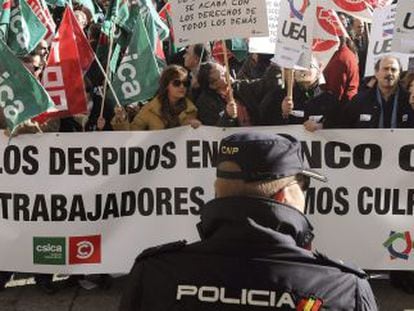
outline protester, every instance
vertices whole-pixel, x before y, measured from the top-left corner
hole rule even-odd
[[[201,122],[206,125],[235,126],[247,126],[260,124],[259,105],[265,94],[275,88],[280,87],[281,79],[279,68],[271,65],[262,79],[252,80],[243,80],[233,81],[231,88],[235,100],[231,100],[229,95],[230,87],[227,82],[225,74],[225,68],[219,64],[215,63],[206,63],[201,65],[197,79],[200,86],[200,95],[196,102]]]
[[[377,86],[360,93],[354,99],[351,103],[344,108],[344,113],[343,120],[345,127],[362,128],[410,128],[414,127],[413,109],[409,104],[409,94],[399,84],[401,69],[401,65],[397,57],[391,56],[386,56],[378,60],[375,66],[375,75],[377,82]]]
[[[319,83],[323,80],[320,65],[314,57],[311,63],[311,68],[308,70],[295,70],[294,75],[293,98],[288,98],[286,89],[274,89],[266,95],[260,106],[261,112],[261,125],[274,125],[303,124],[307,130],[312,131],[323,128],[331,128],[335,127],[339,109],[340,109],[339,102],[331,92],[322,90]]]
[[[39,55],[41,59],[42,65],[44,67],[45,67],[47,63],[47,59],[49,55],[49,45],[47,41],[45,40],[41,40],[37,46],[32,54]]]
[[[193,45],[189,45],[186,49],[184,56],[184,66],[191,72],[191,76],[196,76],[198,68],[199,68],[200,64],[206,62],[210,60],[211,54],[210,47],[206,44],[197,44]]]
[[[414,73],[408,73],[404,78],[402,81],[402,85],[407,92],[409,92],[410,96],[409,99],[409,103],[412,107],[414,110]]]
[[[350,30],[350,23],[349,18],[345,13],[341,12],[337,12],[337,14],[342,24],[348,33]]]
[[[237,78],[242,80],[245,79],[255,79],[263,77],[266,71],[270,64],[270,60],[274,55],[270,54],[251,53],[245,60],[243,64],[237,74]]]
[[[196,78],[200,64],[206,62],[210,60],[211,54],[210,47],[206,44],[194,44],[196,45],[191,45],[187,47],[184,56],[184,67],[189,70],[189,79],[191,83],[190,86],[189,93],[191,100],[195,102],[199,95],[199,86]]]
[[[144,251],[138,258],[129,276],[128,284],[121,300],[120,311],[177,309],[187,310],[262,310],[264,306],[298,310],[377,310],[374,296],[363,271],[308,250],[314,236],[312,226],[304,214],[305,202],[305,192],[310,182],[310,177],[325,180],[322,176],[305,168],[300,142],[288,135],[266,134],[252,131],[228,136],[221,141],[218,154],[215,187],[216,198],[204,205],[201,211],[201,221],[197,226],[202,241],[188,245],[184,242],[176,242]]]
[[[197,118],[197,109],[191,101],[186,97],[189,84],[188,75],[187,71],[183,67],[176,65],[170,65],[164,69],[161,75],[159,89],[156,97],[143,107],[135,117],[132,122],[128,121],[126,112],[123,107],[115,107],[115,115],[111,123],[114,130],[157,130],[176,127],[189,124],[194,127],[198,127],[201,123]]]
[[[368,48],[368,36],[365,31],[364,22],[357,18],[355,16],[352,21],[350,35],[356,48],[358,57],[358,62],[360,81],[364,78],[366,63],[367,54]]]
[[[23,64],[29,72],[33,74],[38,80],[40,80],[42,72],[44,69],[45,63],[44,63],[42,58],[43,56],[39,54],[29,54],[22,59]]]
[[[79,25],[82,29],[82,30],[87,31],[87,28],[89,24],[88,18],[86,13],[83,11],[79,9],[78,9],[74,11],[74,14]]]
[[[359,86],[359,73],[358,60],[356,55],[352,48],[352,41],[349,39],[344,37],[340,37],[340,45],[325,68],[323,72],[326,82],[324,89],[333,93],[341,103],[345,103],[349,101],[357,94]]]

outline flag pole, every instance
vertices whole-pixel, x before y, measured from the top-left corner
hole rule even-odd
[[[106,73],[105,70],[102,65],[95,53],[94,54],[94,58],[98,66],[107,82],[108,86],[112,92],[117,105],[120,106],[121,106],[119,99],[115,91],[114,90],[113,86]]]
[[[233,91],[231,83],[230,74],[230,70],[227,52],[227,49],[226,44],[224,38],[222,41],[224,61],[226,69],[226,81],[229,88],[228,87],[229,91],[228,97],[229,95],[229,101],[234,101]],[[235,109],[236,113],[235,117],[237,117],[237,108]]]
[[[293,88],[294,74],[294,70],[290,68],[285,68],[284,71],[284,77],[286,82],[287,96],[288,100],[292,100],[293,102]],[[289,115],[284,115],[284,118],[287,118],[288,116]]]
[[[98,117],[103,118],[104,104],[106,96],[106,91],[108,84],[109,79],[108,79],[110,68],[110,63],[113,46],[114,28],[115,25],[114,20],[112,20],[110,34],[109,50],[108,53],[106,68],[106,74],[104,78],[103,93],[101,104],[100,116]]]

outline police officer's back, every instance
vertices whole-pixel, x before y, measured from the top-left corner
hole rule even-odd
[[[322,180],[323,177],[304,168],[299,142],[290,136],[247,133],[233,135],[224,139],[220,146],[215,187],[217,199],[211,201],[204,206],[201,212],[201,221],[198,226],[202,241],[188,245],[181,241],[147,250],[138,257],[122,300],[120,311],[142,310],[355,310],[376,310],[373,294],[363,272],[336,262],[322,255],[307,251],[313,237],[311,225],[303,214],[305,200],[302,188],[306,187],[311,176]]]

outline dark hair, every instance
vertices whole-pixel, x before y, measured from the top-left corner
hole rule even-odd
[[[210,48],[207,44],[197,44],[193,45],[193,50],[195,55],[200,58],[200,61],[201,63],[209,61],[211,57],[211,53]]]
[[[414,73],[411,72],[406,74],[402,81],[402,85],[405,89],[405,90],[409,91],[410,85],[414,80]]]
[[[201,64],[197,75],[197,81],[199,85],[200,90],[210,89],[210,74],[214,64],[213,62],[207,62]]]
[[[384,56],[377,60],[377,62],[376,62],[374,67],[375,71],[375,72],[379,71],[380,67],[380,64],[383,59],[388,58],[392,58],[396,60],[398,64],[400,73],[402,70],[402,66],[400,61],[399,58],[391,55],[387,55],[385,56]]]
[[[182,98],[173,106],[169,103],[168,90],[168,86],[170,82],[176,79],[179,79],[183,77],[187,77],[188,73],[184,67],[177,65],[168,65],[163,71],[160,78],[159,83],[158,97],[161,103],[161,116],[165,124],[166,128],[169,128],[179,126],[179,121],[178,116],[181,112],[185,110],[186,106],[186,98]]]
[[[341,47],[345,45],[356,55],[358,55],[357,49],[355,43],[348,37],[343,36],[339,36],[340,47]]]

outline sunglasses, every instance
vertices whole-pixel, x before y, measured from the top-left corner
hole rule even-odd
[[[190,81],[188,80],[182,80],[176,79],[171,82],[171,83],[174,87],[178,87],[183,86],[187,88],[190,86]]]

